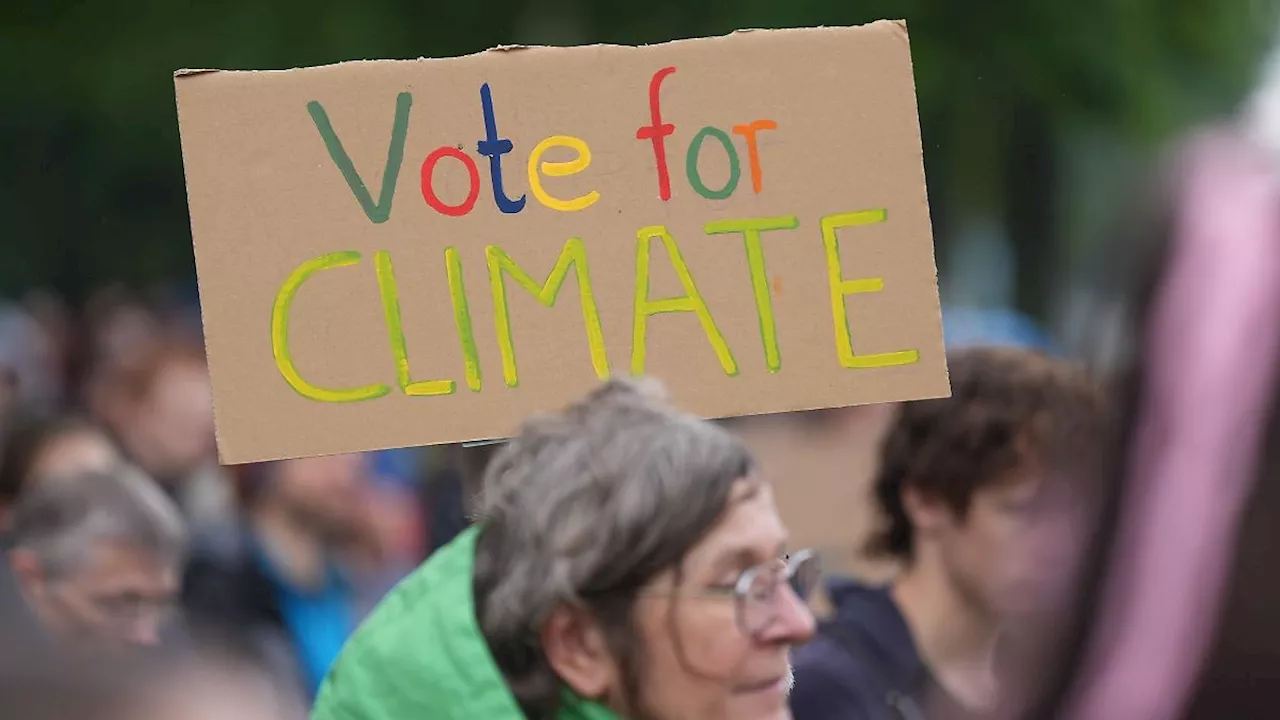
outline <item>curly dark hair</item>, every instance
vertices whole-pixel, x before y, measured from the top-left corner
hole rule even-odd
[[[875,498],[886,521],[883,529],[872,537],[867,549],[870,554],[911,560],[914,550],[914,531],[903,504],[903,492],[909,487],[943,500],[958,517],[964,518],[975,492],[1007,480],[1020,469],[1074,470],[1073,476],[1090,476],[1086,468],[1101,456],[1107,412],[1101,389],[1082,367],[1034,351],[1009,348],[970,348],[952,352],[948,359],[952,388],[952,397],[905,403],[882,444],[880,468],[874,485]]]

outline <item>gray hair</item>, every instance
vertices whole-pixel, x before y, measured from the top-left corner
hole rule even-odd
[[[495,658],[527,716],[533,719],[554,716],[562,688],[540,647],[539,630],[555,608],[568,604],[587,608],[600,620],[624,669],[630,696],[635,694],[636,674],[627,667],[636,651],[630,613],[638,590],[659,573],[679,566],[688,552],[711,530],[727,508],[734,483],[752,474],[756,462],[743,444],[724,429],[666,405],[661,386],[652,381],[612,380],[561,413],[532,417],[488,465],[476,520],[483,525],[477,548],[475,579],[478,620]]]
[[[123,543],[153,553],[161,560],[175,565],[181,562],[186,546],[185,523],[177,507],[158,485],[140,470],[126,464],[109,471],[94,471],[42,478],[22,496],[14,509],[10,539],[13,547],[31,551],[40,559],[49,574],[58,575],[74,570],[88,549],[103,542]]]

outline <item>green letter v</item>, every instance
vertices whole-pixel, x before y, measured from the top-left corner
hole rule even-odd
[[[336,134],[322,105],[316,101],[308,103],[307,108],[321,136],[332,159],[338,167],[363,210],[373,223],[381,223],[387,221],[390,215],[397,177],[402,163],[412,97],[409,92],[401,92],[397,98],[394,122],[378,202],[374,202],[366,186]]]

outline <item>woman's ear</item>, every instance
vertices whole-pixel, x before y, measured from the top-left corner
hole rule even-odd
[[[544,624],[541,633],[542,648],[554,672],[570,689],[583,698],[600,699],[616,689],[619,677],[618,664],[609,649],[604,632],[595,618],[583,608],[562,605],[555,610]]]

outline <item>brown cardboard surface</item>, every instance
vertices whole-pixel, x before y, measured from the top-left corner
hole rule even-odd
[[[636,308],[645,311],[644,373],[662,378],[679,404],[708,418],[943,396],[949,394],[910,55],[905,24],[885,21],[862,27],[750,32],[643,47],[518,48],[444,60],[366,61],[285,71],[180,73],[174,78],[221,459],[227,463],[507,436],[530,413],[558,408],[599,382],[601,375],[635,372]],[[495,197],[481,96],[488,85],[497,139],[512,142],[500,161],[505,200],[525,200],[520,212],[502,212]],[[590,150],[585,168],[580,147],[553,146],[532,167],[549,202],[539,199],[530,177],[530,154],[545,138],[576,137]],[[674,125],[664,140],[670,198],[661,198],[654,141],[640,127]],[[754,251],[732,221],[761,219],[792,228],[764,231]],[[842,217],[860,223],[831,230],[839,257],[829,259],[822,218]],[[841,354],[836,306],[846,308],[851,353]],[[566,272],[557,296],[545,282],[559,261]],[[642,247],[649,247],[647,293],[637,274]],[[651,118],[650,95],[657,73],[660,122]],[[693,177],[686,168],[689,147],[702,137]],[[443,208],[474,204],[467,215],[451,216],[432,208]],[[548,205],[577,198],[582,209],[556,210]],[[718,193],[734,176],[730,157],[738,158],[735,191]],[[392,128],[399,117],[405,129],[401,154]],[[858,367],[877,355],[901,364]],[[671,247],[688,270],[682,280]],[[422,191],[423,165],[433,181]],[[509,312],[494,311],[503,296]]]

